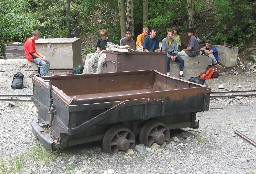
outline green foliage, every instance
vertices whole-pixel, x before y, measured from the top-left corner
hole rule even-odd
[[[255,26],[255,21],[252,16],[253,16],[254,9],[252,5],[252,2],[248,1],[240,0],[214,0],[215,13],[213,17],[216,25],[215,26],[215,30],[218,31],[218,36],[216,36],[212,38],[214,42],[222,44],[225,40],[228,44],[234,44],[240,48],[242,48],[244,44],[245,40],[247,40],[247,38],[251,36],[250,31],[249,33],[250,29],[254,24]],[[219,36],[221,35],[222,37]]]
[[[32,31],[37,29],[46,37],[67,37],[68,35],[90,39],[87,44],[89,48],[93,47],[98,38],[98,31],[103,28],[108,29],[109,35],[115,43],[119,43],[120,37],[120,30],[118,13],[117,0],[112,0],[108,1],[102,0],[78,0],[70,1],[70,10],[67,16],[66,3],[68,1],[58,0],[6,0],[0,2],[1,9],[0,18],[0,44],[9,42],[18,41],[24,42],[26,38],[30,36]],[[194,1],[195,11],[195,31],[199,30],[199,28],[203,28],[201,35],[208,34],[207,28],[213,29],[216,33],[210,38],[212,42],[217,44],[230,43],[234,43],[241,48],[247,39],[251,37],[255,31],[255,19],[253,19],[255,6],[251,1],[237,0],[198,0]],[[161,40],[166,34],[166,30],[175,26],[180,28],[180,35],[184,33],[188,27],[187,6],[187,0],[163,0],[159,1],[153,0],[149,0],[149,17],[148,26],[158,29],[158,34]],[[142,1],[134,1],[134,22],[136,27],[141,31],[142,27]],[[202,21],[207,13],[211,23],[206,23]],[[67,28],[68,21],[71,27]]]
[[[6,1],[0,1],[1,10],[0,17],[1,18],[0,23],[0,39],[1,43],[5,42],[16,41],[21,41],[25,38],[27,33],[32,31],[34,26],[38,26],[39,22],[34,18],[34,14],[30,13],[27,7],[28,3],[24,0],[19,0],[15,1],[10,0]]]
[[[66,167],[66,171],[70,172],[74,170],[75,170],[75,166],[71,164],[68,164]]]
[[[149,17],[148,26],[154,28],[156,28],[161,40],[164,36],[165,37],[167,29],[177,26],[182,30],[185,30],[187,18],[186,0],[173,0],[159,1],[149,0]]]

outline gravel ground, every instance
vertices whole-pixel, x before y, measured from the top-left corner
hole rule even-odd
[[[134,150],[130,150],[126,153],[121,152],[117,154],[112,155],[101,152],[101,142],[91,143],[68,149],[64,151],[51,153],[46,151],[37,141],[34,137],[31,131],[30,122],[36,120],[37,111],[35,106],[30,102],[14,102],[0,101],[0,132],[0,174],[5,173],[41,173],[51,173],[55,174],[64,173],[75,173],[79,174],[90,173],[100,173],[109,174],[118,173],[127,174],[134,173],[138,174],[155,173],[175,173],[179,174],[188,173],[213,173],[256,174],[256,148],[236,135],[233,131],[238,130],[252,139],[256,142],[256,98],[251,98],[235,97],[237,98],[212,99],[209,111],[197,114],[200,122],[200,129],[185,129],[171,132],[172,141],[161,146],[154,144],[151,148],[147,148],[142,145],[137,145]],[[212,88],[212,91],[220,91],[243,90],[256,89],[256,74],[233,75],[227,75],[208,81],[207,85]],[[32,89],[13,90],[8,87],[0,89],[1,94],[32,94]],[[217,89],[220,84],[224,85],[224,89]]]

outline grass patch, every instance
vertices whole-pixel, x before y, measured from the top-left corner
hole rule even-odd
[[[9,174],[20,173],[24,167],[24,156],[22,155],[15,158],[16,159],[8,160],[1,160],[0,163],[0,174]]]
[[[69,172],[74,170],[75,168],[75,166],[71,164],[68,164],[66,167],[66,171],[68,171]]]
[[[49,164],[59,156],[60,155],[56,152],[52,152],[48,151],[43,147],[39,144],[38,145],[31,148],[27,153],[27,155],[31,158],[35,160],[33,161],[44,161],[45,163],[49,163]]]
[[[196,142],[199,144],[205,144],[209,141],[208,140],[199,136],[196,138]]]
[[[0,174],[10,174],[21,173],[25,166],[28,161],[42,162],[46,165],[51,165],[56,158],[61,155],[60,153],[56,152],[52,152],[48,151],[39,144],[35,146],[34,146],[30,149],[22,154],[18,156],[13,159],[4,160],[0,160]],[[72,166],[69,166],[69,169],[72,169]]]

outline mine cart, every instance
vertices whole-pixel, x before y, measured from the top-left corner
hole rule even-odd
[[[196,112],[209,110],[210,89],[204,86],[176,78],[172,78],[155,71],[135,71],[133,72],[123,72],[99,74],[76,75],[72,75],[45,77],[33,77],[33,95],[32,99],[38,110],[38,122],[32,122],[32,129],[34,134],[45,147],[50,150],[63,149],[75,145],[89,142],[102,140],[103,148],[105,152],[113,153],[135,147],[136,142],[150,147],[153,143],[162,144],[170,139],[170,130],[189,127],[198,129],[199,123],[196,119]]]
[[[106,62],[102,70],[104,72],[102,73],[111,72],[131,71],[144,70],[156,70],[159,72],[166,74],[167,72],[166,53],[160,52],[126,52],[106,52]]]

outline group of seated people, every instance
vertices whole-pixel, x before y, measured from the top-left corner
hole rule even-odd
[[[144,27],[142,33],[137,36],[136,42],[133,40],[131,31],[126,31],[125,37],[120,40],[120,46],[129,46],[133,50],[148,52],[165,52],[167,56],[167,75],[170,76],[170,65],[171,61],[175,61],[179,63],[179,76],[183,78],[184,61],[182,57],[183,56],[195,57],[199,54],[208,56],[211,61],[209,65],[213,65],[218,63],[218,52],[216,47],[212,46],[209,41],[206,42],[204,47],[200,49],[199,47],[199,43],[197,39],[194,35],[194,31],[191,27],[187,30],[187,34],[189,38],[188,46],[180,51],[181,44],[181,40],[179,34],[178,36],[178,31],[175,27],[167,31],[167,36],[162,40],[161,44],[161,48],[160,48],[156,30],[154,29],[149,30],[147,27]],[[107,34],[107,30],[103,29],[104,30],[100,30],[100,38],[97,43],[97,48],[96,52],[98,52],[106,50],[107,42],[111,42]]]

